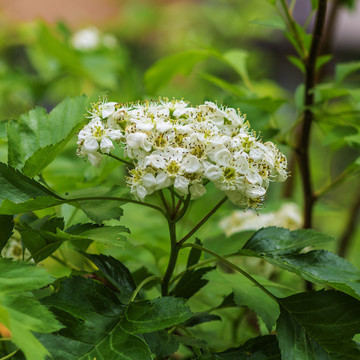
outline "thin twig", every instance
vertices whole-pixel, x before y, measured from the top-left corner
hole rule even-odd
[[[182,248],[189,247],[195,248],[204,252],[206,252],[220,260],[226,264],[233,269],[239,272],[269,296],[277,302],[277,298],[269,291],[248,273],[236,265],[232,263],[222,256],[216,253],[197,244],[191,243],[186,244],[182,245]]]
[[[212,215],[226,202],[227,198],[227,196],[225,196],[201,221],[186,235],[180,240],[178,241],[178,245],[180,246],[196,232]]]
[[[127,165],[128,166],[133,168],[134,166],[134,164],[114,155],[110,153],[106,154],[106,155],[118,161]]]
[[[98,196],[96,197],[85,197],[69,199],[64,199],[63,198],[62,203],[69,203],[83,201],[93,201],[97,200],[112,201],[117,201],[127,203],[133,203],[152,208],[160,212],[166,217],[166,212],[165,214],[164,210],[157,206],[152,204],[143,202],[128,198],[114,197]]]

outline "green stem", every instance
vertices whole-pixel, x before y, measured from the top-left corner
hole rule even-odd
[[[110,153],[109,154],[105,154],[108,156],[114,159],[127,165],[128,166],[133,168],[134,166],[134,164],[118,157]]]
[[[190,204],[191,197],[190,193],[186,198],[184,202],[184,205],[181,211],[178,215],[176,219],[176,222],[180,220],[185,214]]]
[[[171,216],[171,212],[172,213],[167,202],[163,192],[164,191],[160,190],[158,192],[160,196],[162,202],[164,206],[167,216]]]
[[[218,204],[198,223],[191,231],[180,240],[179,239],[178,245],[180,246],[196,232],[212,215],[226,202],[227,198],[227,196],[226,196],[221,200],[220,200]]]
[[[269,291],[255,279],[245,271],[236,265],[227,260],[226,258],[220,255],[216,254],[216,253],[197,244],[189,243],[190,244],[186,244],[182,245],[182,248],[189,247],[195,248],[201,251],[206,252],[220,260],[226,264],[230,267],[242,274],[244,276],[265,293],[274,300],[277,301],[277,298]]]
[[[160,212],[166,217],[166,212],[158,206],[151,204],[139,201],[133,199],[117,197],[112,197],[98,196],[96,197],[87,197],[68,199],[63,199],[61,203],[69,203],[83,201],[94,201],[98,200],[111,201],[117,201],[127,203],[133,203],[152,208]]]
[[[346,169],[340,174],[330,183],[324,186],[315,192],[314,195],[315,199],[317,199],[332,190],[337,186],[344,182],[346,180],[352,175],[356,172],[356,167],[351,167],[351,166]]]
[[[19,351],[19,349],[18,349],[13,352],[1,358],[0,360],[4,360],[9,359]]]
[[[133,293],[131,298],[130,301],[131,302],[133,302],[135,299],[138,293],[141,289],[143,286],[152,281],[158,280],[156,281],[161,281],[161,279],[157,276],[151,276],[149,277],[144,279],[137,287]]]
[[[307,57],[307,51],[305,46],[300,36],[296,27],[296,24],[291,14],[287,4],[285,0],[281,0],[281,4],[285,13],[285,17],[288,23],[289,28],[291,32],[292,32],[294,36],[298,46],[302,53],[302,57],[305,58]]]
[[[206,264],[218,261],[218,259],[216,258],[212,258],[200,262],[191,266],[188,267],[183,271],[175,276],[170,282],[170,284],[174,282],[178,279],[182,277],[186,272],[202,266],[206,265]],[[237,256],[241,255],[237,252],[234,253],[232,253],[224,255],[222,256],[225,258]]]
[[[169,218],[168,222],[170,237],[171,245],[169,262],[162,283],[162,296],[167,296],[169,291],[169,285],[171,278],[172,275],[174,271],[179,252],[180,248],[181,247],[177,244],[176,233],[176,224],[173,220],[172,222]]]

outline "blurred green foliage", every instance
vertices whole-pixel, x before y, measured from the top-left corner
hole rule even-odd
[[[102,217],[98,214],[99,204],[80,202],[78,207],[69,206],[63,199],[94,195],[125,196],[117,186],[124,185],[125,167],[120,167],[110,158],[105,158],[100,168],[93,168],[76,156],[75,134],[86,119],[82,116],[88,104],[104,96],[120,103],[160,97],[183,98],[195,104],[208,100],[239,108],[246,115],[252,127],[263,139],[275,142],[293,160],[297,129],[304,107],[303,64],[302,55],[309,50],[311,39],[309,32],[298,24],[298,33],[305,46],[302,50],[295,37],[286,28],[286,21],[274,10],[275,1],[208,0],[204,1],[124,1],[119,18],[98,29],[100,40],[94,48],[76,48],[73,41],[76,30],[61,22],[53,26],[40,21],[26,24],[14,24],[4,21],[0,26],[0,160],[8,163],[36,181],[30,182],[14,201],[21,212],[38,201],[32,199],[34,193],[43,196],[32,214],[14,218],[25,245],[35,259],[56,278],[93,271],[93,261],[79,255],[78,250],[109,255],[121,260],[133,273],[137,285],[148,276],[163,274],[167,264],[169,247],[166,223],[154,215],[153,210],[127,203],[122,210],[110,203],[101,204]],[[338,239],[326,245],[326,249],[337,252],[339,242],[346,234],[355,198],[359,197],[360,139],[360,65],[359,61],[335,62],[342,54],[322,55],[315,66],[323,71],[321,83],[314,88],[315,104],[312,109],[315,117],[311,141],[311,166],[314,186],[319,198],[314,210],[314,228]],[[281,311],[280,332],[291,332],[284,319],[293,318],[298,309],[269,300],[240,275],[228,274],[229,268],[202,274],[207,281],[198,296],[192,297],[189,303],[196,312],[213,307],[226,321],[200,322],[192,332],[206,341],[218,352],[237,346],[252,337],[269,333]],[[337,266],[348,269],[349,279],[338,285],[339,279],[317,273],[310,265],[313,259],[297,255],[295,266],[284,256],[271,257],[270,264],[288,269],[289,273],[271,267],[270,274],[261,261],[247,262],[240,257],[238,263],[278,296],[290,296],[303,288],[303,280],[291,273],[301,274],[303,278],[340,289],[348,293],[359,293],[350,286],[357,272],[347,263],[333,259],[329,252],[321,250],[322,262],[332,264],[331,274],[335,274]],[[227,203],[197,235],[208,249],[225,253],[240,250],[252,232],[241,233],[226,239],[218,221],[236,208]],[[298,166],[291,166],[291,185],[275,185],[270,189],[265,207],[258,212],[267,214],[289,200],[303,206],[302,192]],[[155,350],[159,341],[168,341],[170,350],[179,340],[176,336],[169,338],[161,332],[165,327],[175,325],[188,319],[190,315],[179,311],[168,324],[160,316],[159,327],[150,329],[141,326],[139,332],[152,332],[138,338],[132,324],[128,324],[128,342],[141,348],[146,340]],[[219,201],[219,194],[210,186],[207,197],[191,204],[191,214],[183,219],[183,236]],[[360,231],[355,225],[346,253],[347,259],[359,267]],[[34,295],[27,299],[49,319],[49,333],[60,327]],[[13,230],[13,224],[2,216],[0,223],[7,232],[0,240],[1,248]],[[13,194],[14,179],[22,178],[17,171],[11,169],[11,180],[0,185]],[[186,250],[181,253],[177,268],[178,272],[185,270],[188,254]],[[221,303],[229,292],[238,306],[235,310]],[[51,335],[43,334],[38,337],[46,344],[56,341]],[[10,345],[0,345],[0,356],[14,350]],[[64,304],[71,316],[78,316],[81,311]],[[186,355],[191,338],[180,344],[181,351]],[[95,335],[102,339],[109,337],[105,329],[99,329]],[[77,286],[76,280],[68,280],[64,292]],[[60,300],[55,295],[50,301],[61,312]],[[100,300],[108,295],[106,287],[98,288]],[[114,334],[124,330],[111,318]],[[18,311],[9,299],[4,306],[10,311]],[[154,286],[148,286],[148,294],[156,296],[158,292]],[[78,286],[91,293],[84,278]],[[38,326],[23,327],[25,332],[38,331]],[[118,314],[126,310],[114,300]],[[34,351],[28,343],[23,349],[24,353]],[[356,1],[342,1],[352,9]],[[309,269],[306,274],[298,269],[300,265]],[[27,235],[36,231],[37,241]],[[103,39],[110,33],[112,40],[108,43]],[[44,351],[36,339],[33,346]],[[55,191],[46,192],[40,183]],[[122,241],[116,246],[112,246],[119,236]],[[86,322],[91,321],[88,313],[83,315]],[[265,309],[261,309],[264,301],[270,302]],[[251,303],[252,297],[258,297],[258,303]],[[43,277],[42,286],[51,281]],[[231,358],[219,353],[216,358]],[[263,252],[257,257],[264,258],[269,255]],[[78,223],[84,223],[87,227],[77,228]],[[126,242],[122,236],[129,229]],[[316,7],[318,2],[311,0],[311,6]],[[354,49],[354,60],[360,49]],[[4,200],[0,208],[9,206]],[[21,292],[17,296],[22,299],[26,295]],[[91,312],[96,304],[87,306]],[[340,301],[333,293],[328,296]],[[265,340],[276,347],[272,339]],[[291,345],[297,339],[287,339]],[[170,305],[178,312],[176,303]],[[54,227],[54,221],[63,225]],[[194,346],[201,349],[201,342]]]

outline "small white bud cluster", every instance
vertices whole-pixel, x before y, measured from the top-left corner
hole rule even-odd
[[[288,175],[286,158],[272,142],[262,143],[249,128],[249,124],[241,114],[233,108],[219,107],[214,103],[208,102],[195,108],[181,100],[160,100],[156,102],[149,102],[126,105],[109,102],[96,103],[90,111],[91,120],[80,132],[78,138],[78,156],[87,156],[92,165],[99,166],[103,153],[108,153],[115,148],[113,142],[121,142],[124,146],[125,154],[134,162],[134,169],[130,170],[128,184],[136,198],[142,200],[157,190],[173,186],[175,191],[183,197],[190,193],[192,200],[201,196],[206,192],[204,184],[209,181],[226,194],[231,201],[239,206],[256,207],[263,201],[270,181],[284,182]]]

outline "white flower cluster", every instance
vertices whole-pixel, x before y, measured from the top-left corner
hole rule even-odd
[[[249,124],[239,112],[232,108],[219,107],[214,103],[208,102],[195,108],[181,100],[160,100],[156,102],[135,103],[127,105],[110,102],[101,102],[94,105],[90,111],[90,122],[80,132],[78,138],[78,156],[87,156],[90,162],[96,166],[100,164],[102,153],[108,153],[114,149],[114,142],[121,142],[124,146],[125,155],[132,160],[134,167],[130,172],[128,183],[134,196],[141,200],[155,191],[172,186],[181,197],[190,194],[193,199],[202,196],[206,191],[204,184],[212,181],[216,188],[224,192],[232,202],[240,206],[255,207],[263,201],[270,181],[284,182],[288,175],[286,158],[272,142],[262,143],[249,128]]]
[[[242,211],[235,211],[229,216],[222,219],[219,224],[227,236],[231,235],[238,232],[248,230],[257,230],[264,227],[274,226],[288,228],[286,229],[295,230],[301,228],[303,221],[301,211],[298,205],[294,203],[284,203],[277,211],[266,213],[258,214],[252,210]]]

